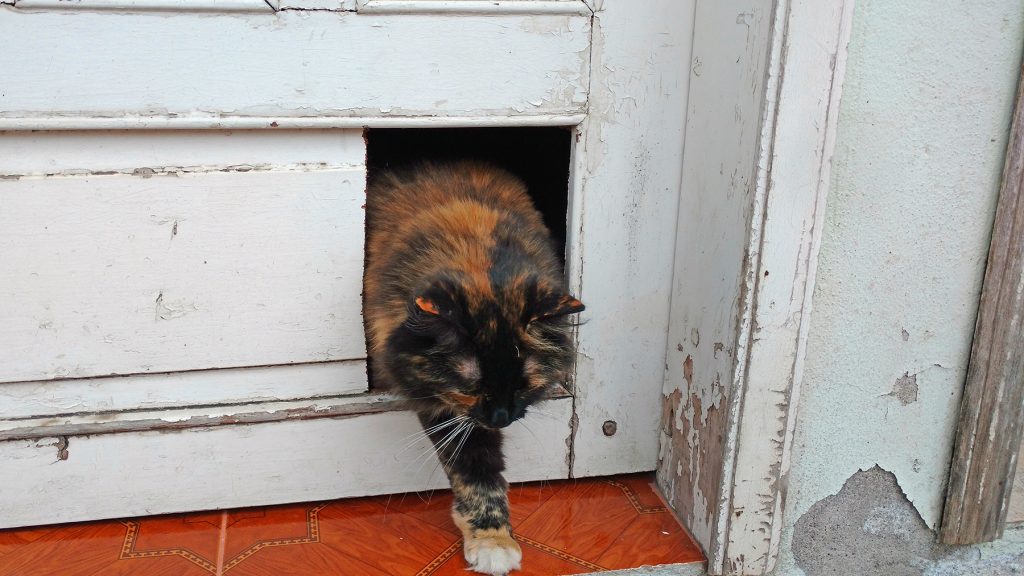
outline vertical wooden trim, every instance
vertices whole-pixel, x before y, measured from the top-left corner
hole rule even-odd
[[[939,536],[944,544],[967,544],[988,541],[1001,537],[1011,493],[1024,416],[1024,281],[1024,134],[1024,79],[1019,84],[998,202],[954,450],[944,511]]]
[[[773,569],[779,548],[789,455],[820,242],[854,0],[724,0],[696,5],[689,91],[665,381],[658,479],[672,505],[707,553],[709,574],[766,574]]]
[[[760,138],[757,176],[748,245],[741,327],[737,349],[737,366],[727,434],[726,474],[716,536],[721,551],[712,558],[725,574],[764,574],[773,571],[779,548],[785,492],[819,250],[822,235],[849,36],[852,26],[853,0],[790,0],[777,3],[767,70],[765,107]]]

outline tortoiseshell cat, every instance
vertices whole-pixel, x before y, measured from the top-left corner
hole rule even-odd
[[[521,551],[511,534],[501,429],[525,415],[527,409],[554,385],[565,381],[572,367],[574,351],[566,316],[584,310],[583,303],[565,293],[559,259],[555,254],[549,234],[520,181],[508,173],[488,165],[465,162],[423,167],[407,173],[382,175],[368,187],[367,268],[365,278],[365,317],[375,382],[407,399],[418,413],[449,478],[454,497],[452,517],[464,536],[464,555],[472,570],[500,576],[520,567]]]

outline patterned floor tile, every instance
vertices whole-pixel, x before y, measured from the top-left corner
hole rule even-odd
[[[330,502],[262,507],[0,531],[0,576],[264,576],[326,574],[350,574],[364,576],[466,576],[460,535],[450,518],[451,494],[442,490],[431,492],[349,499]],[[701,552],[662,501],[653,485],[652,473],[605,478],[520,484],[510,486],[511,520],[523,552],[523,569],[513,576],[546,576],[576,574],[648,564],[702,562]]]

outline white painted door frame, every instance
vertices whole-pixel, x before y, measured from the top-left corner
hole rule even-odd
[[[780,0],[770,3],[746,0],[731,0],[698,7],[685,149],[665,387],[666,399],[659,478],[676,508],[707,552],[711,574],[764,574],[772,571],[778,552],[783,505],[822,228],[854,0]],[[737,227],[746,231],[743,239],[719,234],[721,227]]]

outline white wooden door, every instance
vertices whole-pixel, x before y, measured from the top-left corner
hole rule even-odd
[[[0,268],[0,527],[438,488],[446,483],[425,441],[408,442],[419,426],[414,417],[368,387],[360,307],[365,203],[365,127],[575,126],[566,263],[570,286],[588,303],[574,388],[509,430],[509,479],[534,480],[655,469],[688,58],[688,10],[665,1],[639,7],[590,5],[578,0],[367,0],[17,0],[0,5]]]

